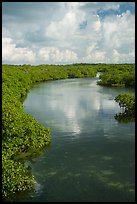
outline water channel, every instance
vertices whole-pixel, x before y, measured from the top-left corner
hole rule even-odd
[[[134,170],[135,150],[135,122],[124,123],[120,123],[114,118],[115,114],[120,112],[119,105],[114,101],[114,97],[118,94],[133,90],[132,89],[103,87],[96,84],[98,77],[92,79],[88,78],[80,79],[68,79],[56,81],[51,81],[34,85],[28,94],[27,98],[24,102],[24,112],[31,115],[40,122],[43,126],[51,128],[51,143],[48,149],[43,152],[43,154],[35,158],[31,162],[27,161],[31,168],[32,174],[34,175],[37,182],[35,189],[27,193],[18,195],[15,200],[15,202],[73,202],[97,202],[134,201],[135,197],[134,186],[135,174]]]

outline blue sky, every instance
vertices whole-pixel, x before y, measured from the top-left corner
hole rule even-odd
[[[82,63],[135,63],[135,2],[2,2],[2,63],[17,64],[59,64]]]
[[[101,8],[102,9],[97,10],[97,14],[99,15],[100,19],[105,19],[106,16],[118,15],[122,15],[122,13],[127,13],[125,12],[130,11],[131,14],[135,15],[135,7],[134,3],[126,2],[124,3],[122,2],[118,5],[120,6],[116,9],[111,8],[107,9],[106,10]]]

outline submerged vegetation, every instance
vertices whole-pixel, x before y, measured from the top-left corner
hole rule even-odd
[[[31,188],[34,184],[35,180],[33,176],[20,158],[25,155],[40,150],[44,148],[50,144],[50,128],[45,128],[37,121],[31,116],[23,112],[23,102],[28,92],[31,88],[34,83],[46,81],[51,80],[57,80],[62,79],[73,78],[96,77],[97,72],[101,72],[99,84],[109,86],[123,86],[127,87],[132,86],[133,88],[135,83],[134,72],[134,65],[125,64],[123,65],[89,64],[76,64],[72,65],[41,65],[37,66],[25,65],[20,66],[14,65],[3,65],[2,68],[2,194],[4,199],[12,195],[13,193],[26,190]],[[135,105],[135,97],[134,99],[128,95],[126,95],[126,103],[121,96],[116,97],[116,101],[120,103],[121,106],[125,108],[126,112],[133,112],[133,107],[128,108],[130,104]]]

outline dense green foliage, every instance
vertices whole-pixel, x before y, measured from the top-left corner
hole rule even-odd
[[[118,102],[120,107],[121,107],[122,111],[121,113],[116,115],[115,117],[119,122],[123,121],[124,122],[130,121],[134,121],[135,117],[135,94],[131,93],[126,93],[124,94],[120,94],[115,97],[115,101]]]
[[[71,78],[92,77],[96,76],[97,71],[89,66],[84,67],[79,65],[80,66],[69,65],[63,66],[43,65],[35,66],[25,65],[19,66],[7,65],[3,65],[2,70],[2,191],[3,197],[7,197],[14,193],[18,191],[22,191],[31,188],[35,182],[34,177],[30,173],[24,163],[16,159],[18,155],[21,155],[27,152],[31,152],[33,148],[33,150],[37,150],[42,148],[50,143],[50,129],[44,127],[30,115],[23,113],[23,107],[22,103],[25,98],[27,93],[31,87],[34,83],[43,81],[52,80]]]
[[[25,168],[24,164],[20,162],[14,161],[13,156],[20,153],[28,151],[32,148],[37,149],[49,144],[50,140],[50,129],[42,127],[42,125],[38,123],[35,119],[27,114],[23,113],[23,107],[22,103],[23,99],[26,95],[27,92],[30,88],[31,82],[32,84],[30,75],[18,68],[9,66],[3,66],[2,77],[2,137],[2,186],[3,196],[6,197],[13,193],[17,191],[29,189],[34,184],[34,180],[33,176],[29,175],[28,174],[27,168]]]
[[[99,67],[98,70],[99,71],[101,72],[100,77],[101,80],[99,81],[98,82],[99,85],[110,86],[133,87],[135,86],[135,65],[133,64],[122,64],[118,65],[110,65]]]

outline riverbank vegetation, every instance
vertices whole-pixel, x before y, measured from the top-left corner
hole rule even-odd
[[[98,70],[100,73],[100,80],[96,83],[99,85],[111,87],[130,87],[135,88],[135,64],[119,64],[115,65],[113,64],[109,64],[111,65],[104,66],[104,65],[99,67]],[[128,122],[135,121],[135,94],[125,93],[127,94],[119,94],[119,95],[115,97],[115,101],[118,102],[121,108],[122,112],[119,113],[114,116],[117,121],[122,122]]]
[[[124,94],[120,94],[115,97],[115,101],[118,102],[121,109],[121,112],[118,114],[116,114],[115,119],[116,119],[120,122],[134,121],[135,119],[135,94],[131,93],[126,93]]]
[[[62,66],[43,65],[37,66],[24,65],[20,66],[10,65],[3,65],[2,68],[2,193],[4,198],[9,196],[18,191],[29,189],[33,186],[35,182],[34,177],[30,173],[24,163],[15,159],[16,155],[20,155],[33,150],[37,150],[49,145],[50,141],[50,129],[44,127],[30,115],[23,113],[23,105],[22,103],[31,87],[34,83],[43,81],[52,80],[71,78],[95,77],[97,71],[88,67],[78,66],[75,67],[70,65],[64,67]]]
[[[98,84],[102,85],[113,86],[123,86],[123,85],[127,87],[131,86],[133,87],[135,82],[134,75],[134,64],[116,65],[94,64],[74,64],[72,65],[40,65],[36,66],[26,65],[3,65],[2,68],[2,194],[4,199],[19,191],[23,191],[29,189],[34,185],[35,181],[34,177],[30,173],[30,172],[23,161],[16,159],[20,157],[21,154],[25,154],[35,150],[39,150],[44,147],[50,145],[50,129],[44,127],[37,121],[31,116],[23,112],[23,102],[28,92],[34,84],[38,82],[42,82],[50,80],[57,80],[62,79],[73,78],[96,77],[97,72],[101,72],[100,79],[101,79]]]

